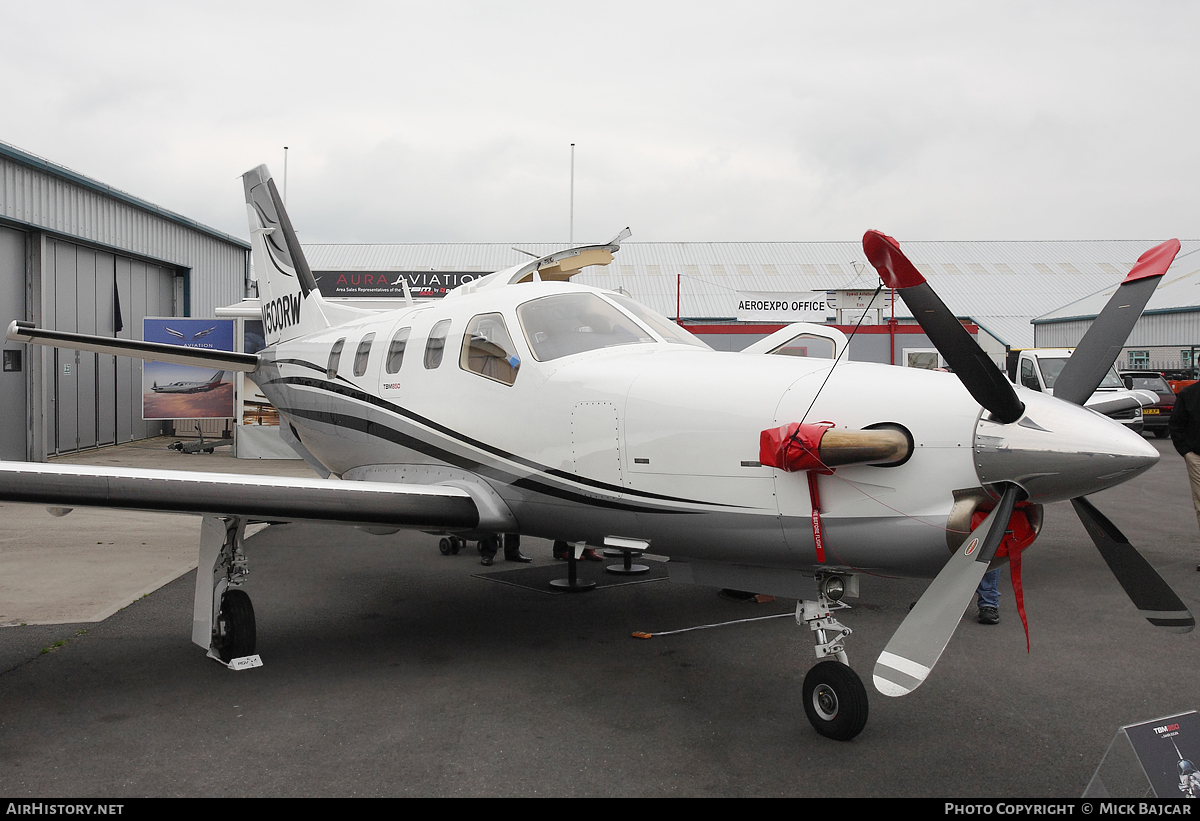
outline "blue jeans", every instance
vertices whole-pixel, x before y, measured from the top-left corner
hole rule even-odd
[[[977,606],[981,608],[988,607],[998,610],[999,600],[999,591],[998,586],[1000,569],[996,568],[985,573],[977,589]]]

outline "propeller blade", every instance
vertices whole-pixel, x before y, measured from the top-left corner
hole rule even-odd
[[[995,420],[1004,423],[1015,422],[1025,410],[1013,386],[969,334],[936,294],[916,268],[901,251],[896,240],[872,229],[863,236],[863,247],[868,259],[877,270],[886,286],[896,289],[926,334],[975,400],[992,414]]]
[[[1095,391],[1119,355],[1124,344],[1163,275],[1171,265],[1181,246],[1177,238],[1162,243],[1142,254],[1088,330],[1061,372],[1053,387],[1054,396],[1078,404],[1083,404]]]
[[[1105,561],[1141,615],[1153,625],[1170,629],[1176,632],[1189,632],[1196,626],[1194,617],[1179,598],[1158,573],[1130,543],[1117,527],[1082,496],[1071,501],[1088,534],[1096,545]]]
[[[874,687],[881,693],[890,696],[905,695],[920,686],[940,657],[958,625],[1005,533],[1020,491],[1018,486],[1009,484],[997,506],[960,546],[909,613],[878,658],[873,674]]]

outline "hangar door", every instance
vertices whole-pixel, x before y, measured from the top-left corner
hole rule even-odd
[[[27,452],[26,380],[28,364],[25,360],[25,344],[3,341],[3,369],[0,373],[0,419],[4,420],[0,428],[0,458],[7,460],[25,461]],[[26,315],[25,273],[26,263],[26,235],[22,232],[0,227],[0,325],[5,326],[14,319],[24,319]]]
[[[56,240],[47,240],[43,284],[46,328],[131,339],[142,339],[142,319],[147,316],[174,316],[174,269]],[[163,434],[164,423],[142,421],[140,362],[126,357],[55,348],[53,352],[53,392],[46,422],[47,452],[58,454]]]

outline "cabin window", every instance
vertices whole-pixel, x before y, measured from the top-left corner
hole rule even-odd
[[[520,359],[502,316],[498,312],[476,316],[471,320],[464,335],[460,358],[460,368],[508,385],[514,384],[520,364]]]
[[[796,336],[768,352],[769,354],[778,355],[835,359],[835,348],[833,340],[812,334],[804,333]]]
[[[390,342],[387,357],[385,364],[385,369],[388,374],[393,374],[398,373],[401,367],[407,342],[412,328],[406,327],[397,331]]]
[[[429,369],[436,369],[442,362],[446,339],[451,322],[448,318],[438,322],[433,327],[427,340],[424,357],[424,368]]]
[[[337,340],[332,346],[327,363],[326,373],[327,379],[334,379],[337,375],[340,358],[345,342],[344,337]]]
[[[375,333],[369,333],[363,337],[358,346],[355,357],[353,370],[355,377],[362,377],[366,372],[370,351],[375,337]]]
[[[648,326],[670,343],[691,345],[705,349],[711,350],[710,346],[674,322],[630,298],[620,294],[611,294],[610,298],[631,313],[644,324]]]
[[[586,292],[557,295],[535,299],[518,306],[517,313],[519,323],[535,359],[539,361],[546,361],[581,352],[626,344],[653,343],[655,339],[632,319],[594,293]]]

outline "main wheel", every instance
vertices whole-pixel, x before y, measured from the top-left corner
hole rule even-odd
[[[442,556],[450,555],[452,551],[452,541],[448,538],[444,537],[439,540],[439,550]]]
[[[859,676],[848,666],[834,660],[826,660],[815,665],[806,675],[803,686],[803,698],[805,711],[810,722],[819,734],[838,740],[848,740],[858,735],[865,726],[868,715],[868,703],[866,690]]]
[[[254,613],[250,597],[241,589],[230,589],[223,594],[214,636],[214,644],[220,659],[227,663],[233,659],[253,654],[256,646],[256,626]]]

